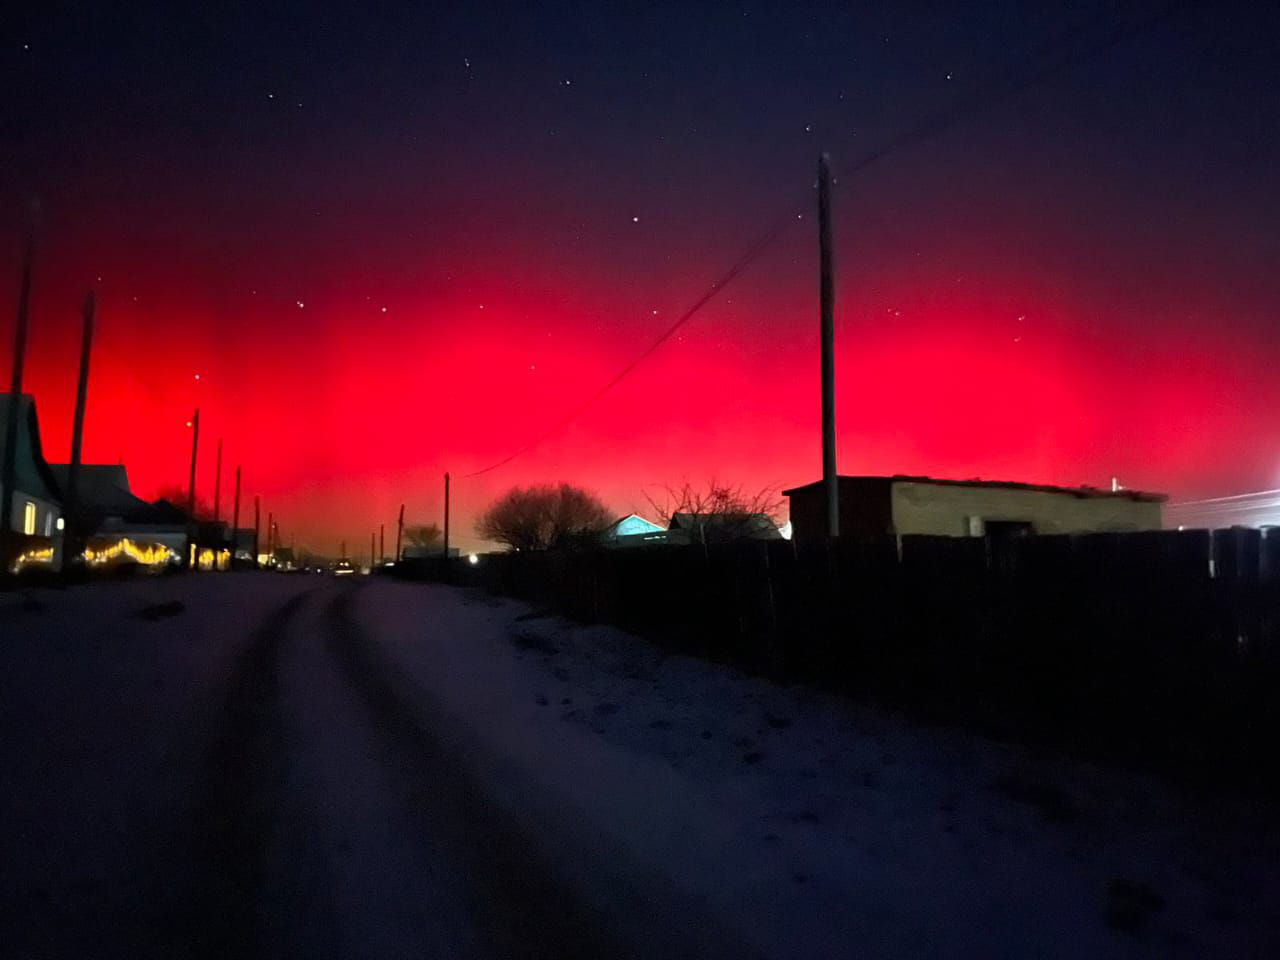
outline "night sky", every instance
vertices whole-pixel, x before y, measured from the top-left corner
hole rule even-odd
[[[25,209],[39,198],[39,245],[28,372],[50,460],[68,457],[81,298],[93,286],[102,300],[85,444],[87,461],[125,463],[140,495],[185,482],[191,407],[202,407],[202,488],[212,491],[214,440],[225,437],[227,472],[243,462],[246,485],[300,542],[331,550],[341,536],[358,546],[406,500],[409,520],[439,520],[442,471],[453,471],[457,531],[469,547],[475,511],[513,483],[570,480],[593,488],[620,514],[645,506],[645,489],[714,477],[753,489],[810,482],[820,473],[815,172],[819,151],[830,150],[835,168],[839,438],[842,473],[908,473],[1141,487],[1190,498],[1280,487],[1280,65],[1280,8],[1270,3],[1152,3],[683,4],[212,4],[32,5],[0,26],[0,224],[3,304],[14,304]],[[545,433],[651,343],[774,223],[787,228],[732,285],[579,419],[500,469],[463,480]],[[8,377],[12,308],[6,308],[0,356]]]

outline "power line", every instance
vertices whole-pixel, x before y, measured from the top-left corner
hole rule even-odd
[[[1150,17],[1127,26],[1122,25],[1109,35],[1080,49],[1063,53],[1056,61],[1036,65],[1033,61],[1041,57],[1044,51],[1075,39],[1082,31],[1069,31],[1043,44],[1023,65],[1032,69],[988,87],[969,98],[968,105],[954,105],[936,112],[858,160],[843,171],[849,176],[865,170],[894,152],[936,136],[986,109],[992,108],[1035,84],[1077,66],[1118,46],[1125,40],[1158,26],[1183,9],[1194,5],[1197,0],[1175,0]],[[701,297],[660,336],[609,381],[550,428],[506,457],[477,471],[462,475],[461,479],[470,479],[493,471],[509,463],[566,427],[627,376],[644,360],[653,353],[762,254],[792,221],[789,210]]]
[[[469,479],[492,471],[510,462],[567,426],[626,377],[642,362],[654,352],[730,284],[776,240],[789,224],[789,220],[780,220],[756,241],[741,258],[713,283],[710,288],[654,341],[599,389],[545,432],[506,457],[480,470],[463,475],[461,479]]]

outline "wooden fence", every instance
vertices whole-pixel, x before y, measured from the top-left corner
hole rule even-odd
[[[927,537],[848,539],[806,548],[787,541],[741,543],[708,548],[663,546],[626,550],[488,555],[479,563],[424,561],[400,565],[400,575],[483,587],[580,620],[612,623],[650,638],[670,651],[715,658],[786,681],[799,681],[887,702],[932,719],[971,723],[999,736],[1078,747],[1091,754],[1214,777],[1227,775],[1280,786],[1275,744],[1280,733],[1280,531],[1236,530],[1045,536],[1009,540]]]

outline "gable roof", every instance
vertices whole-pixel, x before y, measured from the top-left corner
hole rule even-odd
[[[18,397],[18,425],[15,462],[15,487],[17,491],[55,503],[61,501],[60,488],[43,455],[34,398],[27,393]],[[7,421],[14,398],[12,394],[0,392],[0,465],[5,455],[4,447],[7,433]]]
[[[616,520],[603,530],[605,537],[632,536],[663,532],[665,528],[633,513]]]

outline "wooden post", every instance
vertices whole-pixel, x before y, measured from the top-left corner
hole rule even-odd
[[[405,505],[403,503],[400,507],[397,526],[395,557],[397,563],[401,562],[401,553],[404,522]]]
[[[233,544],[232,551],[232,558],[234,562],[236,552],[238,548],[238,529],[240,514],[241,476],[241,467],[237,465],[236,469],[233,508],[232,540]]]
[[[20,285],[9,404],[6,419],[3,463],[0,474],[0,531],[6,532],[13,528],[13,501],[16,485],[16,450],[20,408],[22,403],[25,356],[29,324],[29,308],[34,250],[34,228],[30,229],[26,248]]]
[[[190,463],[188,504],[189,527],[187,561],[192,568],[198,567],[192,554],[194,548],[198,553],[198,529],[196,517],[196,478],[199,436],[200,412],[197,406],[192,419],[193,435]]]
[[[223,439],[219,438],[217,446],[216,458],[215,479],[213,511],[213,519],[216,524],[220,519],[220,489],[221,471],[223,447]]]
[[[255,495],[254,500],[254,514],[255,520],[253,546],[253,561],[255,568],[260,567],[259,557],[260,553],[260,496]]]
[[[87,400],[87,392],[96,307],[94,292],[90,291],[86,296],[83,309],[82,345],[74,415],[70,463],[68,467],[66,498],[64,504],[63,569],[69,570],[79,565],[84,531],[80,522],[79,495],[79,475],[81,470],[83,431]]]
[[[830,211],[830,175],[828,154],[822,153],[819,163],[818,216],[820,256],[820,310],[823,460],[823,482],[826,504],[827,531],[830,538],[839,536],[839,511],[836,442],[834,320],[834,280],[832,262],[832,233]]]
[[[449,551],[450,517],[450,476],[447,471],[444,475],[444,517],[443,540],[443,554],[446,560],[448,559]]]

